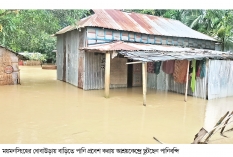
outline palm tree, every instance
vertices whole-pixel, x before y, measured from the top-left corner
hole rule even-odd
[[[222,47],[222,51],[229,50],[230,47],[233,47],[233,11],[231,10],[185,10],[187,11],[183,11],[183,17],[181,21],[193,29],[199,31],[203,33],[211,36],[215,38],[221,43]]]

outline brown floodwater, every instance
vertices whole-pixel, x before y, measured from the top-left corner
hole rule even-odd
[[[44,70],[39,67],[21,66],[21,85],[0,86],[0,143],[5,144],[70,144],[159,144],[152,138],[155,137],[166,144],[188,144],[192,142],[195,135],[203,126],[209,131],[222,116],[228,111],[233,111],[233,97],[231,97],[215,100],[205,100],[189,96],[187,102],[184,102],[184,96],[181,94],[148,89],[147,94],[147,106],[142,106],[142,87],[131,88],[111,89],[109,99],[104,98],[104,90],[95,90],[85,91],[67,83],[56,80],[56,70]],[[221,137],[218,132],[210,139],[210,143],[233,143],[233,131],[224,132],[230,138]],[[226,130],[232,128],[232,125],[226,128]]]

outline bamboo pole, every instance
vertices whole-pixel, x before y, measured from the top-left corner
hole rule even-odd
[[[223,134],[223,132],[228,122],[231,118],[232,114],[233,116],[233,110],[229,115],[226,121],[225,120],[224,126],[221,130],[220,134]]]
[[[186,86],[185,93],[185,97],[184,101],[187,102],[187,95],[188,85],[188,81],[189,69],[189,65],[190,61],[188,61],[187,69],[186,78]]]
[[[224,116],[220,118],[218,122],[216,123],[215,127],[218,126],[220,125],[225,118],[229,113],[229,110]],[[211,131],[205,140],[204,143],[206,143],[210,140],[209,139],[212,135],[216,129],[216,127],[215,129]]]
[[[105,57],[105,98],[109,98],[109,94],[110,80],[110,52],[106,52]]]
[[[143,105],[146,106],[146,96],[147,82],[147,76],[146,78],[147,74],[147,63],[143,62],[142,65],[142,72],[143,86]]]

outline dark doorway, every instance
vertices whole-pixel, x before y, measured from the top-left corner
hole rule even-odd
[[[127,80],[127,87],[132,87],[133,79],[133,64],[128,64],[127,67],[128,65],[128,69]],[[133,62],[130,60],[128,60],[128,62]]]

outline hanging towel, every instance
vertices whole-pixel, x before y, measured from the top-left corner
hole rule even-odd
[[[158,75],[160,72],[161,61],[157,62],[154,62],[154,73]]]
[[[192,92],[194,92],[195,88],[196,80],[196,60],[193,60],[192,63],[193,71],[192,72],[191,85]]]
[[[172,74],[174,71],[175,64],[175,60],[167,60],[169,61],[164,61],[162,66],[162,70],[167,74]]]
[[[188,64],[188,60],[176,60],[175,63],[174,74],[173,72],[174,81],[178,82],[179,83],[184,83],[186,82],[187,68]]]
[[[148,62],[147,65],[147,72],[150,73],[154,73],[154,63],[152,62]]]
[[[200,78],[204,78],[205,77],[206,67],[206,59],[203,59],[201,62],[201,67],[200,74]]]

